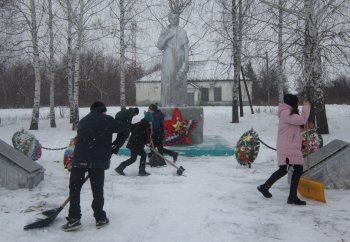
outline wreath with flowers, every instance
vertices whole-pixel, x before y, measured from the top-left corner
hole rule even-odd
[[[304,131],[302,134],[302,149],[303,157],[305,157],[309,154],[307,153],[311,154],[323,147],[323,139],[321,135],[317,130],[318,129],[315,128],[311,129],[307,130],[309,131]]]
[[[252,129],[243,134],[240,138],[238,142],[237,142],[235,155],[237,160],[240,165],[248,165],[250,168],[251,162],[252,164],[258,155],[260,147],[260,142],[258,134]]]
[[[26,131],[22,130],[21,131],[15,132],[13,136],[12,137],[12,143],[14,148],[22,153],[34,161],[37,160],[41,157],[42,151],[42,147],[41,145],[34,135]]]

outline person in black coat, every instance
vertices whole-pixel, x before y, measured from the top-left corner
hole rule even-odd
[[[158,148],[157,149],[161,155],[166,154],[167,154],[173,157],[173,161],[176,162],[178,157],[178,153],[174,151],[164,148],[163,142],[165,137],[164,124],[164,122],[165,114],[158,109],[157,105],[153,104],[149,105],[149,109],[152,113],[153,115],[152,128],[152,140],[154,148]],[[152,150],[148,155],[150,158],[153,154]]]
[[[139,110],[136,106],[135,108],[123,109],[116,114],[115,117],[116,120],[122,121],[130,125],[132,124],[132,121],[133,117],[139,114]],[[113,154],[117,154],[120,148],[121,147],[122,147],[129,136],[129,132],[128,134],[123,133],[119,133],[116,138],[114,142],[113,140],[112,147],[112,152]]]
[[[145,171],[146,159],[147,155],[144,149],[145,145],[150,142],[150,137],[151,129],[150,122],[152,122],[152,113],[147,112],[144,117],[139,123],[132,124],[131,129],[131,135],[128,142],[127,147],[131,153],[131,157],[120,164],[115,170],[119,175],[125,176],[124,169],[128,166],[132,164],[137,160],[137,156],[140,155],[139,176],[147,176],[151,174]]]
[[[97,101],[92,104],[90,108],[90,113],[80,120],[77,132],[77,141],[75,146],[71,174],[70,173],[69,190],[70,202],[69,213],[67,218],[68,222],[62,226],[62,230],[67,231],[72,231],[78,229],[81,225],[80,220],[81,216],[80,201],[80,192],[84,181],[85,173],[88,172],[93,196],[92,206],[96,223],[96,227],[99,228],[109,223],[109,221],[103,208],[104,204],[104,171],[110,167],[112,133],[129,133],[130,128],[128,124],[116,120],[112,117],[106,114],[107,109],[102,102]]]

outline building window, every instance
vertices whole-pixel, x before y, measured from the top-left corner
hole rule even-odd
[[[209,88],[201,88],[201,101],[203,101],[208,102],[209,100]]]
[[[218,102],[221,101],[222,101],[222,91],[221,87],[215,87],[214,90],[214,101]]]

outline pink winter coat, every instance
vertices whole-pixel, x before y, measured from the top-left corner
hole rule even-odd
[[[303,165],[304,161],[301,149],[302,149],[302,135],[301,137],[302,130],[300,126],[306,124],[310,113],[310,105],[304,105],[302,111],[300,115],[296,114],[291,114],[292,107],[287,104],[279,104],[278,113],[279,121],[277,139],[277,160],[279,166],[286,165],[286,158],[290,159],[289,160],[289,164],[294,164]]]

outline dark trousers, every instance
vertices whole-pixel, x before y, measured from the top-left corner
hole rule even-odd
[[[137,160],[137,156],[140,155],[140,160],[139,171],[145,171],[146,161],[146,157],[147,155],[144,149],[139,150],[137,149],[130,149],[131,155],[132,156],[128,159],[122,162],[119,166],[123,168],[124,169],[128,166],[132,164]]]
[[[152,141],[153,141],[154,148],[158,148],[157,149],[161,155],[166,154],[167,154],[173,157],[174,156],[176,152],[173,151],[168,149],[164,148],[163,144],[163,140],[157,137],[152,137]],[[153,156],[153,152],[152,149],[149,155],[149,158],[152,154]]]
[[[289,197],[296,197],[297,195],[297,189],[299,181],[303,171],[303,166],[301,165],[293,165],[293,172],[291,180],[290,188],[290,192]],[[273,173],[270,177],[265,183],[264,185],[268,188],[269,188],[278,180],[284,176],[288,173],[288,165],[281,165],[283,166],[279,166],[279,169]]]
[[[94,216],[97,222],[106,218],[106,214],[103,209],[104,203],[104,170],[102,169],[79,168],[73,167],[71,171],[69,188],[70,190],[69,194],[70,198],[69,217],[74,218],[81,218],[80,198],[80,194],[82,186],[84,181],[85,173],[88,172],[91,188],[93,196],[93,200],[91,206],[94,212]]]
[[[129,136],[129,133],[127,132],[121,132],[123,133],[118,133],[116,139],[113,141],[112,146],[115,146],[112,149],[112,153],[117,154],[120,148],[122,147]]]

